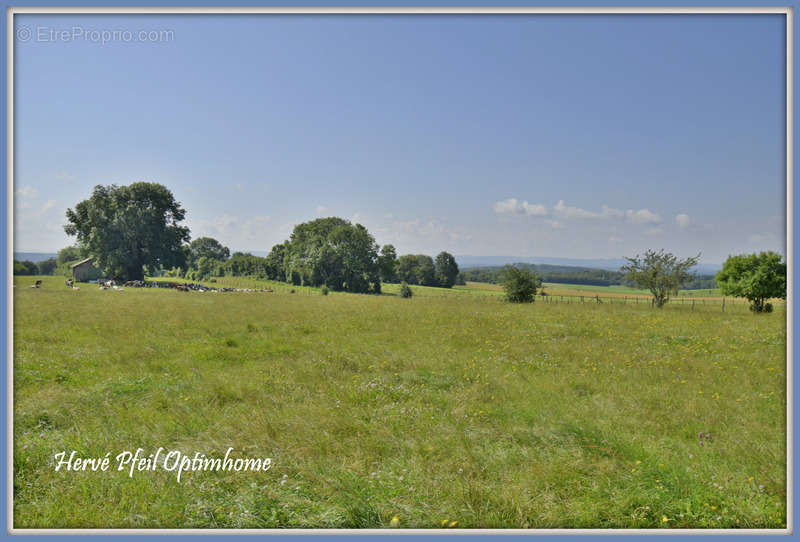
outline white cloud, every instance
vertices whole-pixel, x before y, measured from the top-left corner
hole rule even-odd
[[[51,199],[46,201],[42,208],[41,207],[40,213],[44,213],[55,207],[56,203],[57,203],[55,199]]]
[[[687,228],[690,224],[690,219],[689,215],[685,214],[679,214],[675,217],[675,221],[678,226],[683,229]]]
[[[30,198],[34,198],[38,196],[38,192],[35,188],[21,186],[15,190],[15,194],[17,197]]]
[[[74,175],[64,170],[61,170],[56,173],[54,177],[58,180],[63,181],[71,181],[76,179],[77,177]]]
[[[565,205],[564,200],[559,200],[554,208],[556,215],[565,218],[573,218],[586,219],[599,218],[603,215],[599,213],[592,212],[581,208],[568,206]]]
[[[327,213],[329,209],[326,206],[322,205],[318,205],[316,208],[316,212],[318,215],[322,215]]]
[[[623,211],[609,207],[605,203],[602,207],[602,216],[610,218],[615,217],[623,217],[625,213]]]
[[[614,243],[618,243],[623,241],[622,237],[612,236],[608,238],[608,241]]]
[[[520,202],[515,198],[511,198],[504,201],[496,202],[493,207],[496,214],[508,214],[532,216],[548,216],[548,212],[545,206],[540,204],[530,204],[527,200]]]
[[[434,255],[440,251],[445,250],[450,252],[469,251],[475,246],[473,232],[438,219],[424,219],[416,218],[408,220],[395,219],[376,223],[370,221],[364,224],[375,237],[379,244],[393,244],[400,254],[415,253],[424,253]]]
[[[770,244],[775,242],[778,240],[778,236],[774,233],[770,232],[764,233],[752,234],[747,237],[748,242],[752,244]]]
[[[554,207],[556,215],[565,218],[592,219],[599,219],[616,218],[624,216],[623,211],[610,207],[607,205],[602,205],[600,213],[576,207],[568,206],[564,203],[564,200],[559,200]]]
[[[554,229],[563,229],[564,227],[563,223],[560,222],[555,220],[546,220],[545,222],[549,225]]]
[[[660,224],[664,220],[658,215],[646,209],[642,209],[635,211],[629,209],[624,213],[628,221],[634,224]]]
[[[645,232],[646,235],[651,236],[656,236],[660,235],[664,233],[664,231],[662,227],[658,226],[659,227],[654,227],[648,228]]]
[[[257,249],[266,245],[272,238],[274,234],[270,226],[271,216],[261,215],[245,218],[224,213],[208,220],[186,220],[191,232],[192,239],[207,236],[216,239],[233,250],[242,250]]]

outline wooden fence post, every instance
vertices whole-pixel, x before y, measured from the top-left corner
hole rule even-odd
[[[722,312],[724,312],[725,308],[725,299],[723,296],[722,307]]]

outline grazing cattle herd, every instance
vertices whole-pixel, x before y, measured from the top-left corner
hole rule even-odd
[[[134,280],[123,282],[119,284],[114,279],[101,279],[96,281],[99,289],[104,290],[112,289],[119,291],[123,290],[123,287],[138,288],[166,288],[186,292],[194,291],[199,292],[258,292],[273,293],[273,289],[237,288],[225,287],[219,288],[215,288],[196,283],[181,283],[161,281],[156,281]],[[70,278],[65,281],[65,286],[74,290],[79,290],[80,288],[74,285],[74,279]],[[42,280],[38,280],[31,288],[40,288],[42,284]]]

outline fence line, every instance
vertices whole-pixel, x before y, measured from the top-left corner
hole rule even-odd
[[[639,296],[603,296],[599,295],[591,296],[583,295],[537,294],[534,299],[547,304],[551,303],[612,304],[620,304],[649,305],[654,308],[654,298]],[[724,297],[720,299],[705,299],[680,296],[669,299],[665,306],[670,307],[680,306],[691,311],[702,309],[713,309],[723,312],[727,310],[749,310],[749,301],[742,299],[728,298]]]

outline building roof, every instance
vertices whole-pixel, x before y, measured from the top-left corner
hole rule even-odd
[[[70,266],[70,268],[74,268],[82,265],[88,263],[89,263],[95,258],[90,257],[75,263]]]

